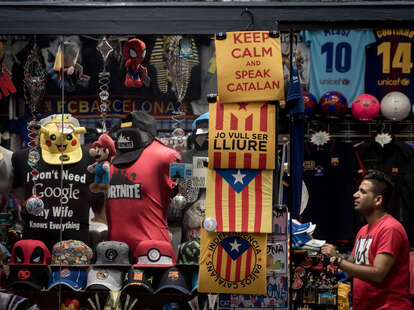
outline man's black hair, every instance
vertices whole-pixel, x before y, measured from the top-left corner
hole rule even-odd
[[[386,210],[390,199],[394,186],[393,182],[387,174],[381,171],[377,170],[368,170],[366,174],[364,175],[362,180],[369,180],[372,184],[373,186],[372,191],[373,191],[375,195],[382,195],[383,199],[383,206]]]

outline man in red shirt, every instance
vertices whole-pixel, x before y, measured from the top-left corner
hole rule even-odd
[[[361,228],[357,235],[352,254],[348,260],[342,260],[333,245],[325,244],[321,250],[322,254],[332,257],[335,264],[353,278],[353,310],[395,309],[404,310],[413,309],[409,293],[409,244],[407,235],[402,225],[385,210],[392,188],[392,184],[388,176],[382,172],[375,170],[370,170],[363,178],[358,190],[354,195],[355,200],[354,205],[356,210],[364,216],[368,224]]]

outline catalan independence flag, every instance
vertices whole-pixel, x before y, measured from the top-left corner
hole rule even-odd
[[[272,233],[272,200],[273,178],[273,170],[212,169],[208,168],[207,173],[206,206],[206,218],[212,218],[216,220],[217,224],[216,232],[237,232]]]
[[[267,234],[233,233],[224,233],[208,232],[201,228],[199,277],[198,292],[205,292],[239,294],[264,294],[266,291],[266,254]]]
[[[218,101],[209,105],[209,146],[208,151],[209,155],[209,167],[220,169],[275,169],[275,127],[276,110],[275,105],[266,102],[256,103],[233,103],[223,104]]]

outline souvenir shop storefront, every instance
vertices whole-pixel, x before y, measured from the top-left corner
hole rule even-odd
[[[414,170],[413,62],[412,57],[414,3],[406,2],[195,2],[56,3],[0,1],[0,309],[60,310],[210,309],[352,309],[352,280],[321,252],[321,245],[332,242],[342,254],[350,255],[357,231],[366,223],[354,210],[353,196],[362,175],[372,167],[388,173],[398,186],[389,212],[403,224],[412,246],[414,242],[414,210]]]

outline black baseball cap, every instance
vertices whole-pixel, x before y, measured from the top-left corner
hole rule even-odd
[[[151,293],[154,293],[154,290],[152,286],[153,280],[153,276],[148,276],[148,275],[144,270],[138,269],[131,269],[125,274],[124,285],[122,291],[143,291]]]
[[[176,267],[171,267],[165,271],[162,275],[159,285],[155,293],[158,293],[171,290],[180,292],[184,294],[189,294],[190,290],[183,272]]]
[[[148,143],[151,142],[157,133],[155,119],[147,113],[143,111],[134,111],[127,116],[121,123],[121,127],[116,134],[116,143],[115,143],[117,154],[113,161],[113,165],[120,165],[133,163],[137,160],[143,151],[146,145],[144,145],[141,137],[140,130],[148,133],[150,139]]]
[[[47,266],[20,265],[9,265],[10,269],[10,272],[7,283],[7,288],[19,289],[20,288],[26,288],[30,287],[36,289],[41,289],[47,287],[49,275],[49,271]]]

